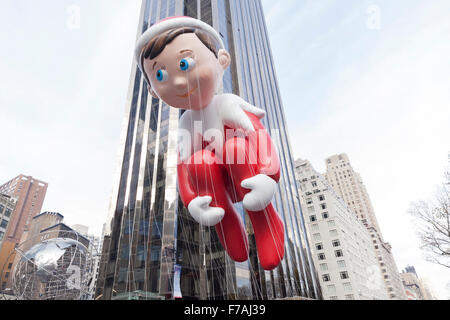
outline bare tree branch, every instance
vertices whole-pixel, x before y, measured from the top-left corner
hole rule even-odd
[[[408,213],[416,218],[417,226],[417,233],[422,243],[421,248],[426,254],[427,260],[431,262],[445,267],[450,268],[450,172],[446,172],[445,175],[446,180],[435,195],[434,199],[428,202],[420,201],[412,204]]]

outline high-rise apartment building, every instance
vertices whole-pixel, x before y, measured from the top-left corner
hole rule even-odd
[[[332,156],[326,159],[326,177],[329,183],[337,192],[346,204],[366,227],[369,231],[383,277],[387,293],[390,299],[399,299],[404,300],[406,298],[399,272],[394,259],[391,245],[384,240],[367,190],[359,174],[355,172],[346,154],[342,154]]]
[[[387,297],[377,259],[368,230],[337,194],[322,175],[317,172],[307,160],[297,160],[295,164],[298,182],[300,188],[302,208],[307,227],[313,254],[313,258],[318,271],[324,299],[329,300],[383,300]]]
[[[14,198],[10,196],[6,195],[0,193],[0,248],[1,248],[3,240],[5,236],[8,225],[11,218],[11,216],[16,206],[16,204],[17,200]]]
[[[20,242],[24,231],[29,225],[33,217],[40,213],[47,190],[48,184],[42,181],[37,180],[30,176],[26,176],[22,174],[0,186],[0,193],[13,197],[17,200],[16,206],[10,217],[7,229],[4,236],[0,251],[0,268],[5,265],[12,266],[15,258],[15,254],[14,249]],[[2,288],[7,287],[10,280],[10,271],[7,267],[1,275],[0,283]]]
[[[203,20],[219,31],[233,62],[225,74],[222,91],[239,95],[250,103],[267,111],[267,115],[263,122],[278,147],[281,165],[281,179],[274,203],[286,226],[286,244],[285,257],[278,268],[270,272],[262,269],[259,264],[253,231],[241,207],[240,209],[249,233],[250,259],[244,263],[236,263],[230,260],[221,246],[214,229],[200,227],[191,217],[180,201],[177,190],[177,133],[180,111],[172,108],[148,94],[147,86],[135,63],[132,68],[119,160],[117,180],[114,186],[110,210],[110,220],[105,231],[103,257],[97,296],[106,299],[126,299],[132,297],[163,297],[169,299],[179,296],[192,299],[271,299],[291,297],[320,298],[320,288],[318,284],[302,217],[294,171],[292,151],[288,137],[284,113],[274,68],[262,6],[260,0],[143,0],[139,23],[138,37],[150,26],[169,16],[189,16]]]

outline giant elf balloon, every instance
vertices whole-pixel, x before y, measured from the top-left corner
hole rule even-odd
[[[208,24],[190,17],[170,17],[152,26],[138,39],[135,55],[137,63],[147,82],[150,94],[172,107],[185,110],[179,122],[178,153],[178,182],[181,198],[193,219],[203,226],[214,227],[223,247],[234,261],[241,262],[248,260],[249,254],[248,238],[242,218],[234,204],[241,202],[252,223],[260,264],[266,270],[272,270],[279,265],[284,255],[284,223],[271,203],[280,178],[280,165],[276,149],[268,133],[260,121],[266,113],[233,94],[219,94],[224,73],[231,64],[231,56],[226,50],[219,34]]]

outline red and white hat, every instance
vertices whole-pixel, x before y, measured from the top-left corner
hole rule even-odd
[[[136,44],[135,53],[135,58],[138,65],[141,71],[144,72],[141,56],[146,45],[155,37],[169,30],[179,28],[186,27],[190,27],[194,28],[199,29],[209,34],[216,40],[218,45],[222,48],[225,48],[224,44],[219,34],[216,30],[206,23],[200,20],[191,17],[181,16],[176,16],[174,17],[170,17],[162,20],[152,26],[146,31],[141,35]]]

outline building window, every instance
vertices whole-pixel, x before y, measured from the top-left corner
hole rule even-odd
[[[335,252],[335,256],[338,257],[343,257],[343,251],[341,250],[336,250]]]
[[[336,296],[331,296],[330,295],[329,300],[338,300],[338,297]]]
[[[316,243],[316,250],[321,251],[319,250],[323,250],[323,244],[322,243],[318,243],[317,245]]]
[[[338,235],[337,231],[338,230],[334,229],[330,231],[330,235],[334,237]]]
[[[306,201],[307,205],[309,205],[313,203],[312,198],[307,198]]]
[[[324,219],[330,218],[329,217],[329,216],[328,212],[326,212],[322,213],[323,220]]]
[[[317,233],[313,235],[314,240],[316,241],[320,241],[321,240],[321,236],[320,233]]]
[[[336,225],[334,220],[330,220],[329,222],[328,220],[328,226],[330,227],[334,227]]]
[[[317,182],[316,181],[312,181],[312,187],[317,187]]]
[[[319,201],[325,201],[325,196],[323,195],[319,195],[318,199],[319,197]]]
[[[319,230],[319,225],[317,224],[312,224],[311,226],[311,230],[314,232],[318,232]]]
[[[317,217],[315,215],[311,215],[310,217],[310,221],[312,222],[316,222],[317,221]]]
[[[339,260],[337,261],[338,267],[343,268],[347,267],[346,266],[345,260]]]
[[[320,205],[322,210],[326,210],[327,208],[327,207],[326,203],[323,203]]]
[[[351,283],[347,282],[345,283],[343,283],[343,287],[345,292],[349,292],[352,291],[352,287]]]
[[[327,285],[328,293],[330,294],[334,294],[336,293],[336,289],[335,285],[329,285],[328,287]]]
[[[320,263],[320,270],[323,271],[328,271],[328,265],[326,263],[322,263],[321,265]]]
[[[329,274],[326,274],[322,275],[322,278],[324,282],[328,282],[331,281],[330,275]]]
[[[333,240],[332,243],[333,247],[339,247],[340,245],[340,241],[338,240]]]
[[[318,259],[321,260],[321,261],[326,259],[326,257],[324,253],[320,253],[319,255],[318,253]]]
[[[340,275],[341,279],[348,279],[349,277],[348,272],[346,271],[342,271],[344,272],[340,272]]]
[[[354,300],[354,295],[352,294],[347,294],[349,295],[345,295],[345,299],[348,300]]]

